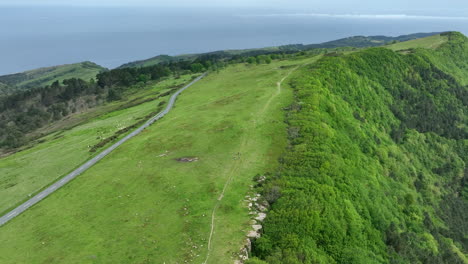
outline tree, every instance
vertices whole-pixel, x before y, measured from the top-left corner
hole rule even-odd
[[[140,74],[138,77],[138,82],[141,82],[145,84],[151,79],[151,78],[152,77],[147,74]]]
[[[195,63],[191,65],[191,71],[195,73],[203,72],[205,70],[204,66],[200,63]]]
[[[250,57],[248,58],[247,59],[247,63],[252,64],[256,63],[256,58],[254,57]]]

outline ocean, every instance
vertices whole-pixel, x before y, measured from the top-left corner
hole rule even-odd
[[[123,8],[83,7],[0,7],[0,75],[14,73],[36,68],[85,61],[92,61],[105,67],[113,68],[128,62],[148,58],[162,54],[174,55],[205,52],[228,49],[258,48],[262,47],[301,43],[305,44],[318,43],[356,35],[383,35],[394,36],[419,32],[436,32],[454,30],[468,34],[468,18],[462,17],[415,16],[386,14],[374,15],[303,13],[296,11],[270,10],[225,9]]]

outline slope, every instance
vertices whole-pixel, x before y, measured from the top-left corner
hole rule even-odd
[[[208,253],[207,245],[212,225],[211,216],[215,207],[212,243],[208,263],[230,263],[241,246],[248,228],[249,217],[243,200],[255,174],[274,168],[281,151],[285,146],[285,125],[281,122],[283,109],[291,99],[291,92],[283,89],[279,97],[277,83],[295,67],[315,60],[315,58],[297,57],[289,60],[275,61],[270,64],[250,65],[236,64],[209,76],[182,94],[170,114],[143,133],[122,146],[87,172],[39,204],[0,229],[0,236],[10,242],[0,248],[0,262],[26,263],[31,262],[46,263],[126,263],[177,263],[190,262],[201,263]]]
[[[392,50],[397,51],[402,51],[410,49],[420,48],[431,49],[437,49],[443,44],[447,42],[449,38],[446,34],[437,34],[432,36],[417,39],[408,41],[391,44],[387,46],[386,47]]]
[[[13,89],[9,86],[5,84],[0,82],[0,96],[5,95],[6,95],[12,92]]]
[[[361,48],[381,46],[393,42],[406,42],[423,38],[429,37],[434,35],[438,35],[439,33],[432,32],[434,33],[419,33],[407,35],[403,35],[395,37],[383,36],[355,36],[341,39],[320,44],[315,44],[305,45],[303,49],[326,48],[349,47]]]
[[[6,213],[8,209],[27,199],[32,194],[36,193],[51,183],[74,169],[95,155],[91,150],[96,146],[101,146],[97,150],[110,143],[113,136],[118,135],[113,141],[125,135],[125,130],[142,121],[149,115],[154,114],[167,100],[169,93],[165,96],[160,96],[187,82],[191,79],[191,75],[186,75],[178,79],[171,78],[156,84],[150,85],[143,91],[126,94],[126,100],[116,101],[96,108],[91,111],[78,114],[60,122],[53,123],[49,127],[43,128],[44,133],[48,131],[56,131],[40,138],[32,147],[0,159],[0,213]]]
[[[47,85],[49,85],[56,81],[60,82],[66,79],[76,78],[80,78],[87,81],[87,80],[94,79],[98,73],[104,71],[106,69],[92,62],[82,62],[80,63],[64,65],[42,68],[9,75],[0,76],[0,82],[19,89],[25,89],[41,87]]]
[[[251,49],[235,50],[225,50],[212,52],[201,54],[191,54],[175,56],[161,55],[149,59],[126,63],[118,68],[137,67],[144,67],[164,63],[169,63],[177,61],[192,61],[200,57],[209,56],[217,56],[227,58],[238,56],[255,56],[264,54],[279,53],[291,53],[316,49],[330,49],[344,47],[352,47],[359,48],[379,46],[396,41],[405,41],[417,39],[439,34],[440,33],[415,33],[417,34],[404,35],[395,37],[379,36],[357,36],[335,40],[319,44],[311,44],[307,45],[299,44],[286,45],[282,46]]]
[[[468,39],[458,33],[444,33],[449,42],[439,43],[440,37],[433,38],[434,44],[426,45],[436,50],[419,48],[421,42],[428,44],[426,40],[404,43],[405,48],[414,48],[411,52],[402,54],[383,48],[373,48],[343,56],[325,57],[317,63],[294,74],[291,83],[295,91],[295,101],[288,112],[289,140],[290,144],[274,177],[261,188],[272,206],[264,225],[264,235],[254,243],[254,254],[270,264],[283,263],[467,263],[468,244],[466,239],[468,232],[468,177],[467,173],[468,151],[467,139],[468,135],[468,87],[463,84],[461,76],[467,76],[466,63]]]

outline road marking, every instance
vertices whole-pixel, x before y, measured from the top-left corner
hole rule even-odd
[[[15,212],[13,212],[7,215],[8,218],[16,214],[16,210]]]

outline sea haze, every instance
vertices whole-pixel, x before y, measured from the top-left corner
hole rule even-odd
[[[71,63],[89,60],[109,68],[116,67],[124,63],[163,54],[175,55],[180,54],[205,52],[226,49],[254,48],[299,43],[309,44],[322,42],[355,35],[399,35],[420,32],[430,32],[454,30],[468,34],[468,18],[463,17],[423,16],[392,14],[339,14],[305,13],[290,11],[230,9],[195,9],[120,8],[53,7],[0,7],[0,75],[13,73],[40,67]]]

